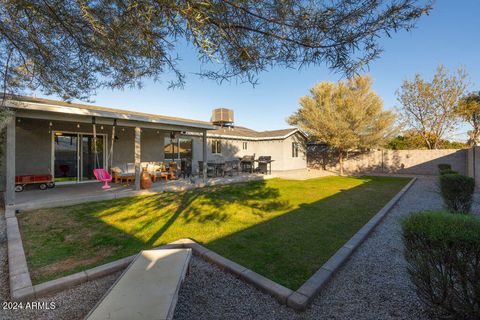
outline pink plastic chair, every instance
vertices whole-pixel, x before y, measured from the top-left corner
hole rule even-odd
[[[112,177],[105,169],[101,168],[99,169],[94,169],[93,171],[94,175],[98,181],[103,182],[104,182],[104,186],[103,184],[102,189],[108,189],[111,187],[107,184],[112,181]]]

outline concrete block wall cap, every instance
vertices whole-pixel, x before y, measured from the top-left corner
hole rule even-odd
[[[290,295],[287,299],[287,306],[295,310],[300,311],[305,311],[310,301],[310,298],[298,292],[294,292],[294,293]]]
[[[13,240],[9,239],[8,246],[8,255],[9,259],[14,259],[12,258],[19,257],[25,259],[25,255],[24,250],[22,244],[22,242],[18,240]]]
[[[57,279],[42,283],[34,286],[35,297],[39,297],[44,295],[61,291],[68,289],[74,286],[82,283],[87,281],[87,276],[86,272],[82,271],[82,272],[77,273]]]
[[[170,244],[166,244],[159,247],[155,248],[155,250],[170,249],[180,249],[185,247],[183,243],[168,243]]]
[[[9,272],[10,276],[22,274],[20,273],[27,273],[29,272],[28,267],[25,260],[25,257],[20,256],[16,256],[12,257],[9,256],[8,261],[9,268]]]
[[[5,209],[5,218],[10,218],[15,217],[16,214],[15,209],[16,211],[15,206],[6,206]]]
[[[322,267],[315,272],[296,292],[297,292],[307,297],[311,297],[317,294],[325,285],[331,278],[333,274],[331,270],[326,269]]]
[[[17,227],[13,226],[7,226],[7,239],[9,243],[19,243],[21,244],[22,242],[20,233]]]
[[[345,247],[354,250],[365,240],[368,234],[366,233],[361,233],[357,232],[344,246]]]
[[[33,286],[32,285],[32,284],[29,273],[28,272],[24,272],[16,275],[10,275],[10,288],[11,292],[13,292],[20,289]]]
[[[191,248],[196,256],[204,257],[210,250],[197,243],[193,243],[189,244],[185,244],[185,247]]]
[[[7,228],[15,228],[15,226],[18,230],[18,222],[16,217],[9,217],[11,218],[6,218],[6,224]]]
[[[16,290],[14,290],[11,294],[12,301],[13,300],[18,301],[22,301],[29,300],[33,298],[34,298],[34,290],[32,286],[31,286]]]
[[[344,246],[337,251],[322,267],[323,268],[328,269],[326,270],[334,271],[343,265],[350,256],[352,252],[352,250]]]
[[[237,275],[241,275],[247,268],[236,263],[212,251],[208,251],[203,254],[203,258],[206,260],[211,262],[215,264],[219,267],[233,274]]]
[[[287,298],[294,293],[293,291],[255,272],[248,269],[242,273],[241,276],[244,280],[256,287],[262,291],[276,298],[280,303],[285,304],[287,303]]]
[[[124,269],[132,262],[136,255],[134,255],[118,260],[90,269],[86,270],[85,272],[87,276],[87,281],[89,281],[108,275]]]

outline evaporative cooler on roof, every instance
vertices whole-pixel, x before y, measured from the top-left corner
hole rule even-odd
[[[233,110],[225,108],[217,108],[212,111],[212,115],[211,122],[215,125],[217,125],[223,127],[228,127],[233,126],[234,122],[234,114]]]

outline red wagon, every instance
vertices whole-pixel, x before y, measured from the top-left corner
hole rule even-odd
[[[25,186],[31,184],[38,184],[39,188],[42,190],[44,190],[48,188],[54,188],[55,186],[54,179],[52,175],[50,174],[41,174],[37,175],[28,175],[16,176],[15,179],[15,190],[16,192],[20,192],[24,190]]]

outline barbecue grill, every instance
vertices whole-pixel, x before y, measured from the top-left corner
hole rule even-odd
[[[251,155],[246,155],[244,156],[240,159],[242,172],[248,172],[253,173],[255,158],[255,154]]]
[[[271,156],[260,156],[257,161],[258,163],[257,171],[264,174],[271,174],[271,164],[274,160],[271,159]]]

